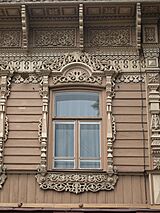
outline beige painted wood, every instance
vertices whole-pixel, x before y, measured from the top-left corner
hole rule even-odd
[[[0,191],[0,206],[3,206],[5,204],[1,201],[5,201],[6,205],[18,205],[21,201],[25,207],[34,207],[38,206],[49,207],[58,207],[58,206],[62,208],[72,206],[80,207],[78,206],[83,203],[83,207],[89,208],[96,207],[103,208],[109,206],[117,206],[126,207],[127,205],[144,206],[145,204],[145,195],[144,186],[140,186],[144,181],[143,176],[138,176],[131,175],[133,176],[128,175],[124,176],[119,175],[119,179],[118,183],[113,191],[109,192],[102,192],[94,193],[88,192],[81,194],[76,195],[65,192],[60,193],[48,190],[41,190],[38,185],[33,174],[8,174],[8,185],[4,185],[4,189]],[[5,195],[6,193],[10,196]]]
[[[7,106],[10,107],[16,106],[20,107],[31,106],[35,107],[42,106],[42,101],[40,99],[34,100],[36,99],[31,99],[31,98],[29,99],[9,99],[7,102]],[[31,92],[30,97],[32,97],[32,93]]]
[[[30,139],[22,138],[16,139],[18,138],[12,138],[8,139],[6,143],[5,142],[5,147],[15,148],[18,147],[30,148],[31,146],[31,148],[36,147],[34,148],[40,147],[40,144],[36,136],[35,140],[34,138]]]
[[[24,106],[20,107],[16,106],[18,107],[7,107],[7,114],[10,115],[10,114],[13,115],[13,114],[16,115],[33,115],[31,114],[37,115],[41,115],[42,111],[41,107],[36,107]]]
[[[9,127],[10,131],[38,131],[38,123],[21,123],[15,122],[17,123],[10,123]]]
[[[13,115],[9,115],[9,122],[12,123],[16,122],[27,123],[37,123],[41,117],[40,115],[25,115],[21,114],[23,115],[19,115],[11,114]]]

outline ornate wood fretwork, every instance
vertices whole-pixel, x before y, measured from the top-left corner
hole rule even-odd
[[[160,90],[159,92],[160,86],[160,71],[156,72],[149,72],[148,75],[148,87],[149,93],[148,100],[149,98],[149,103],[150,109],[149,107],[151,119],[150,118],[150,123],[151,141],[151,145],[152,163],[152,169],[156,170],[160,170]]]
[[[79,46],[82,51],[84,47],[84,21],[83,18],[84,20],[83,13],[84,13],[83,8],[83,4],[79,4]]]
[[[69,173],[64,173],[58,172],[60,173],[48,173],[44,178],[40,175],[36,175],[37,180],[40,185],[40,188],[45,189],[50,189],[61,192],[66,191],[71,192],[77,194],[90,191],[91,192],[97,192],[101,190],[109,191],[114,189],[115,185],[117,181],[118,177],[115,173],[111,176],[105,173],[77,173],[73,172]]]
[[[142,75],[136,74],[132,75],[134,74],[123,74],[117,77],[119,78],[116,79],[116,83],[122,83],[120,82],[129,83],[131,82],[136,83],[143,82],[144,84],[145,81],[145,77],[143,73]]]
[[[141,4],[139,3],[137,3],[136,8],[136,39],[137,49],[140,49],[141,47]]]
[[[22,29],[22,47],[25,49],[29,48],[28,47],[28,20],[27,16],[26,5],[21,5],[21,15]]]
[[[9,72],[2,72],[1,70],[0,77],[0,188],[2,188],[3,182],[4,184],[6,177],[7,179],[6,172],[6,166],[5,166],[3,161],[4,156],[3,155],[4,143],[7,139],[8,135],[8,126],[9,126],[8,122],[8,118],[6,115],[6,105],[7,97],[9,96],[10,92],[10,83],[11,77],[8,77]]]

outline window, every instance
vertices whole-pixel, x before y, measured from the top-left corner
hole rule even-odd
[[[63,91],[53,92],[53,101],[52,105],[53,111],[52,116],[53,132],[53,149],[52,168],[57,169],[99,169],[102,167],[101,162],[101,137],[102,127],[101,129],[102,122],[100,102],[101,100],[101,92],[89,91],[71,91],[65,90]]]

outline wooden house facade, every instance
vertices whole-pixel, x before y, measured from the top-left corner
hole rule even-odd
[[[0,212],[7,212],[129,212],[160,212],[160,66],[159,62],[160,40],[160,2],[155,0],[149,1],[102,0],[0,0]]]

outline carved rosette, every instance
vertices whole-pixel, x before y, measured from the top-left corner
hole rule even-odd
[[[152,72],[148,73],[148,87],[149,93],[148,97],[149,101],[150,121],[151,143],[151,147],[152,161],[152,168],[155,170],[160,170],[160,93],[159,89],[160,85],[160,73],[156,71],[157,72]]]
[[[45,189],[43,190],[50,189],[60,192],[65,191],[71,192],[77,194],[90,191],[91,192],[97,192],[101,190],[109,191],[114,189],[115,185],[117,181],[118,177],[116,173],[111,176],[105,173],[77,173],[71,172],[73,173],[49,173],[44,177],[39,174],[36,175],[37,182],[40,184],[40,188]]]

